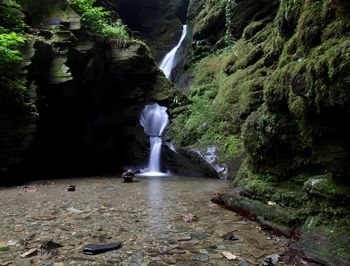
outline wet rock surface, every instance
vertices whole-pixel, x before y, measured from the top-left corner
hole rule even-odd
[[[109,0],[104,1],[115,3],[117,7],[111,8],[118,13],[120,17],[136,35],[140,35],[142,39],[147,41],[151,48],[156,61],[160,62],[167,52],[171,50],[181,36],[181,24],[186,24],[186,14],[189,0],[166,1],[160,0],[140,0],[136,1],[122,0],[113,1]]]
[[[1,252],[0,264],[12,262],[12,265],[260,265],[264,257],[274,254],[282,254],[285,250],[286,240],[269,235],[261,230],[257,224],[218,206],[210,201],[210,196],[213,191],[223,191],[228,185],[227,181],[208,179],[172,177],[138,178],[138,182],[125,184],[121,178],[99,178],[58,180],[47,182],[37,182],[29,185],[37,190],[29,190],[22,187],[0,188],[0,211],[2,219],[0,226],[0,242],[8,244],[9,250]],[[120,249],[93,256],[85,256],[82,251],[85,245],[92,243],[112,243],[121,241],[122,245]],[[198,221],[186,224],[182,219],[182,215],[192,213],[198,217]],[[230,232],[234,232],[239,241],[224,241],[223,236]],[[40,249],[32,256],[24,259],[19,256],[33,249]],[[75,185],[77,189],[76,193],[67,192],[67,185]],[[228,252],[238,258],[229,261],[222,252]],[[54,248],[44,248],[48,243],[55,243]]]

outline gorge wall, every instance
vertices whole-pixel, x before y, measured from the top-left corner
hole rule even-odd
[[[140,41],[127,42],[114,39],[101,40],[93,37],[81,28],[81,18],[65,0],[51,1],[22,1],[23,15],[30,27],[26,32],[31,36],[24,49],[23,76],[26,92],[20,92],[0,87],[0,170],[2,174],[11,172],[19,176],[38,175],[42,174],[71,175],[101,174],[120,171],[123,165],[146,165],[148,154],[148,140],[139,124],[139,114],[145,104],[155,101],[169,108],[172,125],[166,137],[180,149],[178,155],[167,151],[164,157],[179,170],[196,151],[209,160],[221,175],[234,179],[235,189],[231,194],[217,195],[215,201],[257,220],[282,234],[299,238],[295,247],[296,251],[303,251],[309,259],[328,265],[349,265],[350,257],[349,250],[344,248],[350,246],[350,181],[350,132],[347,124],[350,119],[350,3],[346,0],[220,0],[160,1],[101,0],[97,2],[112,11],[113,19],[120,18],[125,21],[132,35],[145,39],[151,51]],[[178,58],[179,62],[173,77],[176,83],[188,96],[183,95],[160,73],[152,56],[158,61],[178,41],[183,23],[189,24],[189,34]]]
[[[147,42],[151,49],[156,62],[160,62],[167,52],[168,52],[173,48],[180,38],[182,26],[181,25],[186,23],[187,19],[187,11],[189,0],[176,0],[172,1],[152,0],[153,1],[144,0],[134,1],[122,0],[108,2],[116,3],[114,8],[119,16],[128,26],[132,32]]]
[[[23,49],[24,60],[23,65],[23,76],[26,89],[24,93],[15,93],[5,88],[1,89],[2,96],[1,129],[1,165],[2,173],[9,173],[27,180],[29,175],[38,176],[58,176],[85,175],[120,172],[122,167],[128,165],[137,166],[146,165],[148,157],[148,141],[139,122],[139,115],[145,104],[155,101],[166,106],[176,106],[184,100],[184,96],[167,81],[156,65],[149,50],[142,42],[136,41],[127,42],[111,39],[102,40],[88,34],[81,26],[81,18],[66,1],[47,1],[41,4],[24,0],[22,7],[29,27],[29,40]]]
[[[174,109],[176,116],[170,134],[177,146],[184,146],[199,151],[210,158],[216,157],[216,162],[223,175],[231,176],[238,189],[231,195],[224,195],[215,200],[237,211],[247,213],[264,224],[288,235],[302,232],[302,249],[307,251],[309,257],[325,264],[348,265],[349,253],[342,248],[349,245],[350,212],[349,205],[350,145],[349,130],[347,126],[350,116],[349,70],[350,66],[350,9],[348,1],[319,1],[315,0],[301,1],[248,1],[216,1],[190,1],[189,15],[192,38],[192,48],[184,60],[184,67],[177,72],[176,82],[187,91],[191,104]],[[323,238],[319,246],[309,244],[317,238]]]

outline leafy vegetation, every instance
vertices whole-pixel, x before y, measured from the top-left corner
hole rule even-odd
[[[230,134],[236,129],[231,129],[236,126],[229,123],[230,117],[229,113],[221,113],[216,111],[218,99],[218,90],[228,82],[223,70],[231,49],[223,49],[207,57],[196,64],[192,69],[194,76],[194,83],[189,92],[189,99],[193,103],[185,108],[181,106],[181,110],[175,110],[175,114],[176,118],[173,123],[171,129],[171,133],[174,138],[176,144],[180,146],[189,146],[194,145],[201,150],[204,155],[207,151],[207,147],[214,146],[218,148],[218,154],[217,162],[221,164],[227,164],[230,168],[230,163],[241,156],[242,147],[242,143],[239,136]]]
[[[225,11],[226,30],[224,38],[225,42],[227,45],[231,45],[234,41],[234,39],[232,35],[234,25],[232,21],[233,11],[236,5],[236,4],[235,0],[224,0],[223,3]]]
[[[70,0],[70,3],[74,10],[81,16],[81,20],[84,28],[86,29],[88,33],[99,38],[106,39],[112,38],[116,38],[122,40],[129,40],[130,38],[125,26],[120,20],[109,24],[110,17],[110,13],[106,11],[101,7],[94,6],[96,0]]]
[[[15,0],[6,0],[0,4],[0,71],[1,75],[0,82],[0,86],[12,90],[24,91],[23,83],[20,77],[20,62],[22,61],[22,57],[19,49],[21,45],[23,45],[26,39],[22,32],[25,28],[25,24],[21,16],[20,11],[20,7]]]

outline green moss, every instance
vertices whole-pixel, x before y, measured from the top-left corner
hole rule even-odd
[[[350,5],[349,1],[345,0],[337,0],[336,3],[337,10],[336,11],[337,15],[343,20],[348,23],[350,22],[350,15],[348,11],[350,10]]]
[[[251,22],[244,30],[243,34],[243,38],[248,39],[252,38],[254,36],[266,26],[266,21],[264,18],[263,20],[255,21]]]
[[[282,206],[292,207],[300,211],[307,201],[307,194],[302,188],[304,183],[305,177],[298,176],[289,180],[281,180],[278,176],[267,174],[254,173],[249,169],[249,165],[247,163],[243,164],[235,181],[235,183],[245,188],[245,194],[254,199],[267,203],[268,201],[272,201]]]
[[[253,47],[251,48],[253,49],[249,49],[248,55],[244,57],[243,56],[241,60],[237,61],[235,65],[235,69],[241,69],[246,68],[254,64],[260,59],[261,59],[264,54],[262,45],[257,45]]]
[[[331,23],[327,25],[322,34],[321,38],[322,42],[332,38],[336,38],[340,37],[350,31],[350,22],[340,18],[337,18],[336,20]]]
[[[224,145],[224,152],[227,157],[227,161],[230,158],[237,156],[239,156],[242,150],[242,143],[241,139],[238,136],[232,135],[228,137]]]
[[[321,40],[320,39],[321,34],[322,36],[322,31],[325,26],[327,22],[328,6],[324,5],[318,1],[307,1],[299,20],[298,25],[297,32],[300,46],[307,52],[313,47],[319,44]],[[328,1],[324,1],[323,3],[328,3]]]
[[[350,187],[341,183],[337,182],[338,181],[334,179],[331,174],[327,174],[325,175],[315,176],[306,181],[304,185],[304,188],[308,193],[330,199],[334,199],[343,200],[350,199]]]
[[[189,93],[192,103],[178,122],[178,134],[190,141],[180,142],[192,145],[208,145],[220,143],[220,149],[227,152],[230,148],[231,137],[242,140],[246,158],[250,169],[258,174],[279,176],[277,183],[288,181],[294,176],[314,168],[322,172],[326,169],[335,173],[335,168],[344,168],[339,175],[346,173],[345,161],[349,156],[345,139],[346,131],[342,130],[335,131],[331,128],[337,128],[346,117],[350,100],[348,90],[350,78],[349,55],[349,23],[346,15],[341,9],[346,3],[341,0],[337,1],[337,11],[333,14],[328,1],[281,0],[277,15],[273,21],[269,15],[257,17],[245,29],[243,37],[221,54],[208,55],[193,68],[193,84]],[[285,190],[273,194],[274,199],[289,204],[297,204],[299,194],[289,193],[294,188],[300,189],[302,185],[291,180],[291,184],[285,184]],[[260,180],[249,185],[256,190],[258,186],[267,187]],[[228,152],[230,156],[219,156],[225,160],[235,156],[235,152]],[[189,129],[184,131],[182,124]]]
[[[290,90],[290,81],[292,73],[291,72],[294,68],[296,64],[295,62],[291,62],[285,66],[276,70],[270,78],[266,80],[264,88],[264,97],[267,109],[271,111],[282,110],[287,106],[289,90]]]
[[[254,170],[263,173],[269,173],[285,177],[292,172],[304,167],[308,162],[308,156],[307,147],[298,131],[297,125],[291,116],[287,114],[270,112],[264,105],[259,110],[251,114],[246,121],[243,127],[242,137],[243,137],[244,148],[246,152],[246,157],[250,166]]]
[[[224,16],[224,5],[216,0],[208,0],[210,1],[205,1],[205,5],[204,6],[201,10],[199,14],[196,18],[194,22],[193,32],[193,36],[197,39],[208,37],[211,33],[208,33],[208,29],[211,29],[213,24],[215,24],[217,20]]]
[[[332,11],[329,0],[281,0],[277,16],[272,22],[267,16],[257,18],[246,27],[242,38],[220,55],[208,55],[194,68],[193,77],[194,83],[190,90],[190,96],[193,103],[185,110],[180,120],[176,119],[178,134],[191,140],[187,144],[195,145],[205,151],[206,147],[216,145],[219,149],[219,158],[224,163],[242,154],[243,145],[244,162],[235,178],[234,184],[243,187],[243,195],[253,200],[240,202],[230,198],[225,201],[238,210],[243,209],[256,216],[258,220],[287,230],[289,226],[300,226],[305,230],[314,230],[320,235],[317,230],[328,229],[326,241],[330,239],[329,258],[337,256],[349,259],[347,248],[349,242],[350,210],[348,205],[350,192],[348,183],[349,171],[349,131],[345,125],[350,118],[349,114],[350,96],[349,90],[350,74],[350,30],[348,1],[336,0],[336,11]],[[265,214],[272,209],[267,205],[268,201],[274,201],[283,211],[290,210],[298,217],[297,221],[283,214],[280,218]],[[182,130],[188,121],[192,131]],[[341,241],[341,234],[334,234],[337,230],[346,237]],[[320,251],[319,255],[328,254],[325,250]]]
[[[298,37],[295,33],[285,44],[282,52],[278,62],[278,67],[280,68],[285,66],[289,63],[297,60],[303,56],[299,55],[298,54]]]
[[[288,0],[281,0],[277,16],[276,17],[277,24],[279,31],[284,38],[286,39],[293,35],[295,31],[296,27],[298,23],[299,17],[302,11],[305,1],[303,0],[290,1]]]
[[[310,101],[313,97],[314,104],[318,110],[335,105],[344,105],[349,102],[350,96],[347,89],[350,83],[349,77],[347,78],[350,68],[350,42],[349,38],[344,36],[345,37],[330,40],[325,42],[311,53],[309,61],[307,63],[307,73],[309,82],[308,86],[309,90],[308,94]]]
[[[350,244],[350,226],[348,223],[348,226],[344,226],[340,228],[335,226],[329,227],[325,229],[324,229],[328,234],[331,242],[333,246],[332,249],[332,253],[345,259],[350,260],[350,252],[348,248]]]
[[[271,68],[275,68],[276,63],[281,53],[282,53],[284,42],[282,38],[275,27],[275,22],[272,22],[267,25],[265,30],[261,32],[266,34],[268,35],[264,38],[264,34],[261,36],[263,38],[264,62],[264,66]],[[260,34],[257,34],[257,38],[260,38]]]
[[[275,189],[273,185],[272,184],[262,180],[258,179],[252,179],[248,181],[245,187],[247,190],[252,196],[252,198],[261,199],[261,200],[265,199],[269,199],[271,198],[269,197],[275,193]]]
[[[293,228],[301,223],[302,219],[298,214],[296,210],[291,208],[282,208],[277,205],[272,207],[265,203],[245,198],[239,198],[233,197],[229,195],[221,194],[219,200],[223,202],[225,206],[230,208],[239,212],[243,210],[247,215],[251,217],[256,219],[266,225],[271,225],[271,228],[278,229],[287,235],[291,234],[291,228]]]

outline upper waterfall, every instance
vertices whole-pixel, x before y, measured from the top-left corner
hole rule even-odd
[[[177,45],[168,53],[166,55],[162,61],[161,60],[160,68],[164,73],[167,78],[170,79],[171,75],[171,73],[174,67],[176,54],[178,50],[182,44],[187,34],[187,25],[183,25],[182,35]]]

